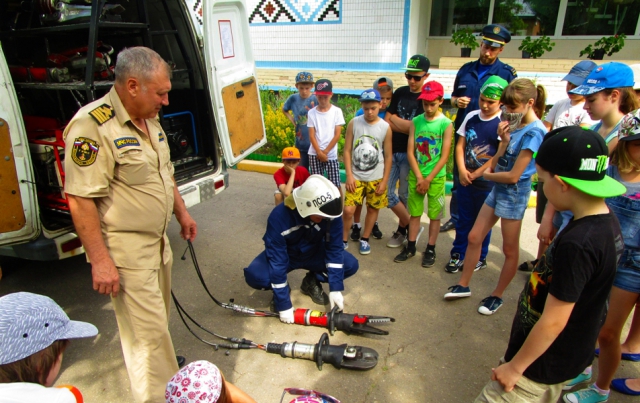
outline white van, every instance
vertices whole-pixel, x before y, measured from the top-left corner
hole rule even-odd
[[[228,187],[227,166],[232,166],[265,143],[266,139],[244,1],[192,0],[95,0],[37,0],[27,1],[9,0],[0,5],[0,255],[36,260],[58,260],[85,252],[74,230],[63,188],[64,145],[61,135],[66,124],[80,107],[104,95],[113,84],[113,68],[117,54],[122,48],[143,45],[156,50],[173,68],[172,89],[169,95],[170,104],[161,111],[159,118],[167,134],[179,189],[188,208],[208,199]]]

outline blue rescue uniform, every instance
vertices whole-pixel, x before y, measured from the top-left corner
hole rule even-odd
[[[479,60],[467,63],[461,67],[456,76],[452,94],[453,97],[469,97],[471,100],[467,107],[462,109],[458,109],[454,125],[456,131],[459,129],[467,113],[479,109],[479,103],[480,89],[485,82],[490,76],[495,75],[500,77],[510,82],[517,77],[517,73],[515,69],[497,59],[494,63],[479,76],[478,72]]]
[[[322,282],[328,282],[330,291],[344,291],[343,279],[355,274],[359,267],[357,259],[345,250],[342,242],[343,230],[343,222],[341,217],[331,220],[327,218],[316,224],[309,219],[301,217],[296,208],[292,209],[282,203],[273,209],[269,216],[266,232],[263,238],[266,250],[259,254],[244,271],[245,279],[248,285],[259,290],[273,289],[275,310],[282,311],[293,308],[289,297],[290,289],[287,280],[287,274],[294,269],[305,269],[315,273],[317,279]]]

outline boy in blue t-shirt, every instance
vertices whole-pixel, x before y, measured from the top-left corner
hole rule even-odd
[[[501,121],[500,98],[508,82],[498,76],[490,76],[482,87],[479,100],[480,109],[470,112],[467,116],[456,133],[460,136],[457,142],[454,156],[458,167],[460,186],[458,190],[458,211],[459,215],[456,227],[456,234],[450,254],[450,259],[445,268],[446,272],[455,273],[462,269],[465,254],[468,244],[468,236],[480,211],[485,200],[493,188],[494,183],[483,178],[483,173],[491,165],[491,159],[496,152],[499,144],[499,137],[497,133],[498,125]],[[475,271],[486,267],[486,257],[491,236],[490,230],[482,244],[480,259],[475,266]]]
[[[298,91],[298,94],[292,94],[285,102],[283,106],[282,111],[294,126],[296,135],[295,146],[300,152],[301,156],[299,165],[309,169],[308,150],[311,144],[309,138],[307,123],[307,117],[308,111],[318,105],[318,100],[311,92],[314,85],[314,79],[312,73],[306,72],[299,72],[296,76],[296,82],[295,86]]]

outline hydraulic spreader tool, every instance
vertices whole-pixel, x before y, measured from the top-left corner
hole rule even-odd
[[[209,330],[201,325],[190,316],[180,304],[172,290],[172,296],[179,315],[188,330],[202,342],[215,348],[238,349],[258,349],[287,358],[307,359],[316,362],[318,369],[322,370],[322,364],[326,362],[339,369],[369,370],[377,366],[378,354],[374,349],[361,346],[352,346],[345,344],[334,346],[329,343],[328,333],[324,333],[317,344],[309,344],[296,342],[259,344],[243,338],[226,337]],[[294,313],[294,323],[309,326],[316,326],[326,328],[333,335],[337,329],[348,334],[364,334],[389,335],[388,331],[381,330],[369,325],[373,323],[382,323],[395,322],[395,318],[369,315],[347,314],[338,310],[337,306],[328,312],[324,312],[308,309],[296,309]],[[232,298],[229,303],[220,302],[212,295],[205,282],[198,263],[192,242],[187,240],[188,246],[181,260],[186,260],[186,252],[189,251],[197,274],[203,287],[211,299],[220,307],[248,315],[264,317],[280,317],[277,313],[255,309],[234,303]],[[188,325],[186,319],[205,332],[226,341],[226,343],[213,343],[202,338]]]

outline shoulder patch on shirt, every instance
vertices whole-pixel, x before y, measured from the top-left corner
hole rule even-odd
[[[72,159],[77,165],[82,166],[88,166],[93,164],[96,160],[99,150],[99,146],[97,142],[91,139],[82,137],[79,137],[74,140],[74,142],[71,154]]]
[[[122,138],[115,139],[114,142],[116,148],[120,149],[127,146],[140,146],[140,144],[137,138],[133,137],[120,137]]]
[[[104,104],[89,112],[89,113],[100,126],[115,116],[115,112],[111,106],[107,104]]]
[[[505,68],[510,71],[513,75],[513,76],[517,76],[517,72],[515,68],[509,65],[505,64],[504,67]]]
[[[165,141],[165,137],[164,133],[160,132],[158,134],[159,138],[159,142],[161,142]]]

